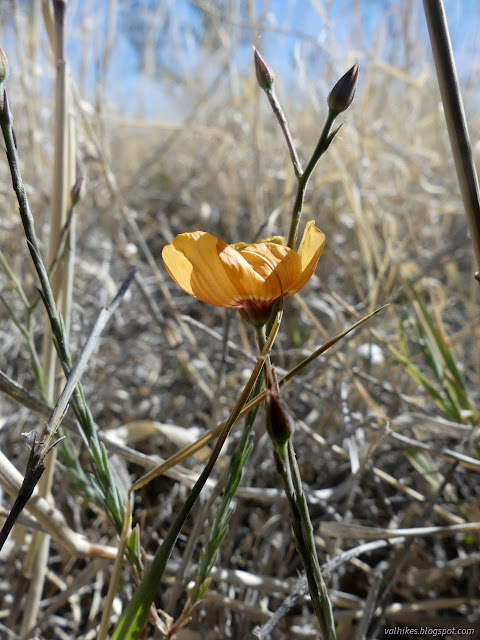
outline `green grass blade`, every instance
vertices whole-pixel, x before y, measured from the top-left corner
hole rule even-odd
[[[389,349],[398,362],[402,364],[413,379],[421,386],[422,386],[435,402],[445,413],[453,418],[457,421],[460,421],[460,416],[456,408],[452,403],[449,398],[444,397],[435,387],[425,375],[410,360],[394,347],[390,344]]]

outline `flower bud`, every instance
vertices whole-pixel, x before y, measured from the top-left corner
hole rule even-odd
[[[273,72],[256,48],[254,46],[254,56],[255,68],[257,79],[259,85],[263,90],[268,91],[272,90],[274,84],[275,76]]]
[[[358,79],[359,66],[357,62],[350,70],[345,73],[335,85],[329,94],[327,100],[329,109],[337,114],[346,110],[352,102],[356,91]]]
[[[83,176],[80,176],[76,181],[71,190],[71,201],[73,207],[83,198],[85,191],[85,181]]]
[[[268,391],[266,399],[267,425],[268,432],[276,447],[284,447],[294,432],[295,424],[294,420],[289,411],[285,402],[280,397],[277,392]]]
[[[5,53],[1,47],[0,48],[0,86],[4,83],[7,78],[9,69],[8,60]]]

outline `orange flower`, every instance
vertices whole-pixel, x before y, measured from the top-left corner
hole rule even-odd
[[[325,235],[310,221],[306,226],[303,237],[297,252],[283,245],[267,241],[251,244],[229,245],[208,233],[200,231],[178,235],[171,244],[164,247],[162,255],[166,269],[174,281],[188,294],[200,300],[216,306],[237,308],[245,319],[252,324],[261,325],[268,321],[274,304],[282,295],[288,296],[296,293],[304,286],[313,274],[325,242]]]

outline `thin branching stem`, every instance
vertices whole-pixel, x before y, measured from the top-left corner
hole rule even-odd
[[[215,513],[214,521],[206,544],[200,560],[194,587],[190,596],[190,603],[193,607],[207,586],[207,579],[216,559],[218,549],[227,531],[228,525],[234,511],[232,502],[241,479],[244,466],[250,454],[250,439],[256,416],[261,405],[257,405],[248,412],[240,440],[232,455],[226,476],[221,503]],[[257,379],[249,398],[249,402],[260,393],[263,386],[264,377],[263,370]]]
[[[297,242],[298,232],[302,212],[306,189],[312,173],[320,158],[327,150],[336,132],[332,134],[330,132],[337,113],[329,110],[322,132],[316,147],[303,173],[298,176],[298,185],[297,192],[292,212],[292,218],[287,242],[287,246],[295,250]]]
[[[149,610],[169,558],[172,552],[179,534],[199,495],[206,483],[231,430],[252,391],[256,381],[261,372],[278,332],[282,316],[282,307],[277,316],[274,326],[251,374],[219,436],[202,473],[190,492],[180,511],[168,531],[139,587],[134,594],[123,614],[112,636],[112,640],[120,640],[126,637],[136,640],[139,636],[147,618]],[[151,479],[146,475],[142,480],[142,486]],[[137,487],[138,483],[131,486],[130,492]]]
[[[299,516],[302,535],[306,556],[304,560],[308,583],[313,606],[322,631],[323,638],[330,640],[335,640],[336,635],[332,609],[326,586],[322,576],[314,539],[314,535],[307,503],[303,489],[300,473],[297,462],[292,439],[287,443],[288,465],[293,481],[296,506],[295,514]]]
[[[41,285],[39,292],[45,307],[51,327],[54,345],[65,376],[68,377],[72,368],[72,360],[67,342],[65,327],[61,316],[58,314],[47,270],[41,256],[35,231],[34,224],[19,166],[19,161],[6,90],[4,92],[3,106],[0,110],[0,123],[5,142],[7,156],[14,190],[16,194],[27,243]],[[116,531],[120,536],[123,526],[125,509],[110,471],[107,455],[104,446],[100,444],[94,421],[86,402],[81,382],[79,382],[73,391],[72,404],[80,429],[80,433],[92,456],[94,469],[93,483],[105,506],[108,515]],[[127,548],[127,555],[130,561],[138,570],[142,570],[142,560],[136,552],[136,546],[132,537]]]
[[[274,425],[269,424],[268,402],[267,405],[267,429],[274,447],[274,458],[277,470],[283,481],[286,496],[289,502],[292,525],[297,549],[303,561],[313,608],[321,630],[322,638],[326,640],[336,640],[335,624],[331,605],[326,586],[322,577],[314,539],[313,529],[303,488],[299,469],[297,463],[292,438],[291,436],[286,443],[277,441],[273,432]],[[278,387],[275,383],[276,378],[269,357],[265,362],[268,393],[278,393]],[[257,327],[257,339],[260,349],[265,342],[265,327]]]
[[[273,111],[279,123],[285,138],[288,147],[294,170],[297,179],[300,179],[303,172],[302,166],[295,147],[288,125],[287,121],[282,108],[273,88],[266,92],[269,101]]]

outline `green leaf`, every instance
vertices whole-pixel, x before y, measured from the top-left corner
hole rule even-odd
[[[389,345],[389,350],[401,364],[403,364],[407,371],[416,382],[423,387],[441,409],[450,416],[455,415],[453,407],[442,396],[428,379],[408,358],[404,356],[393,346]]]
[[[204,486],[210,474],[213,465],[207,465],[188,495],[186,500],[168,531],[164,540],[157,550],[150,566],[140,583],[132,598],[125,609],[113,633],[111,640],[137,640],[147,620],[150,607],[153,601],[169,558],[172,552],[179,534],[196,500]]]
[[[423,301],[411,283],[407,281],[414,297],[417,302],[421,312],[422,317],[427,324],[434,339],[437,347],[444,360],[446,366],[451,373],[458,385],[466,395],[466,388],[462,377],[456,365],[455,360],[446,343],[434,323],[432,318]]]
[[[209,578],[205,580],[200,589],[198,595],[197,600],[199,600],[203,595],[207,589],[210,583],[210,579]]]

